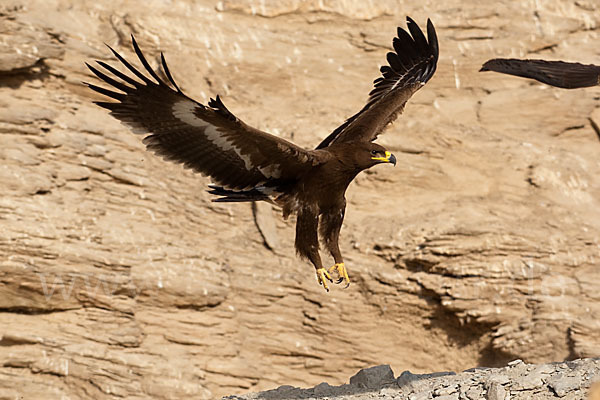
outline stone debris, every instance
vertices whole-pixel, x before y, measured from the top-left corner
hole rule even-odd
[[[563,397],[580,386],[582,378],[581,375],[571,376],[567,375],[563,373],[560,373],[556,376],[550,377],[548,380],[548,385],[554,392],[558,397]]]
[[[489,400],[505,400],[507,396],[507,392],[501,384],[495,381],[493,381],[487,386],[486,399]],[[509,397],[510,399],[510,394]]]
[[[371,389],[379,387],[386,383],[393,383],[395,380],[393,372],[389,365],[382,365],[360,370],[356,375],[355,375],[350,378],[350,384],[362,388],[367,388]]]
[[[374,399],[391,400],[478,400],[482,399],[489,400],[557,400],[561,398],[584,399],[594,382],[600,383],[600,358],[595,359],[582,359],[568,362],[537,365],[514,362],[504,368],[479,368],[456,374],[440,373],[416,375],[405,370],[396,380],[397,385],[390,386],[387,382],[390,375],[393,381],[393,373],[387,364],[361,370],[351,378],[349,385],[333,386],[323,383],[311,389],[292,388],[288,385],[271,391],[238,396],[229,396],[224,399],[248,400],[259,399],[315,399],[360,400]],[[545,377],[540,385],[531,386],[525,383],[531,379],[523,375],[521,367],[531,373],[538,373],[543,369]],[[358,376],[363,377],[369,376],[370,387],[365,386],[362,381],[356,382]],[[406,382],[419,382],[411,387]],[[373,385],[378,380],[380,385]]]

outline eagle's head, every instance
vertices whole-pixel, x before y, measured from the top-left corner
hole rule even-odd
[[[356,155],[356,161],[358,165],[364,169],[369,168],[377,164],[384,163],[390,163],[396,166],[396,160],[395,156],[388,151],[382,146],[375,143],[369,142],[367,146],[362,146]]]

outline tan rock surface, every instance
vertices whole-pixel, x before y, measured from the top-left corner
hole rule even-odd
[[[496,56],[538,57],[600,63],[597,45],[600,16],[596,2],[568,1],[523,2],[429,1],[220,1],[135,2],[7,0],[0,5],[0,382],[2,398],[203,398],[272,388],[284,384],[310,387],[324,380],[337,385],[361,367],[388,363],[397,370],[424,372],[499,365],[515,357],[538,363],[599,355],[600,143],[592,122],[599,126],[598,88],[566,91],[511,77],[476,72],[483,61]],[[438,71],[430,83],[412,99],[402,118],[379,140],[399,157],[396,169],[380,167],[359,176],[347,193],[349,206],[341,242],[354,285],[326,293],[316,284],[312,267],[294,256],[293,221],[269,220],[268,209],[258,211],[259,231],[250,205],[216,205],[205,191],[208,180],[148,154],[138,138],[90,102],[96,98],[80,82],[93,80],[82,62],[111,59],[103,41],[133,58],[128,36],[133,32],[153,62],[162,49],[183,91],[203,102],[218,92],[232,111],[249,124],[310,147],[363,105],[397,27],[407,14],[423,25],[429,16],[438,28],[441,52]]]

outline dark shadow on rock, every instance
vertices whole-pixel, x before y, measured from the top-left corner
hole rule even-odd
[[[23,85],[26,81],[37,80],[44,81],[50,77],[49,68],[45,63],[43,59],[39,59],[34,65],[23,68],[10,70],[11,71],[0,72],[0,88],[4,87],[12,89],[17,89]]]
[[[449,341],[453,344],[459,347],[464,347],[473,343],[481,342],[482,337],[490,334],[493,330],[494,324],[490,323],[481,323],[475,320],[466,323],[462,322],[456,314],[442,305],[440,297],[434,291],[423,288],[421,297],[432,307],[433,312],[429,319],[428,328],[436,328],[446,332]],[[493,348],[490,338],[488,345],[480,351],[480,354],[478,366],[487,367],[499,367],[505,365],[509,361],[515,358],[515,356]]]
[[[478,361],[478,365],[482,367],[490,367],[497,368],[506,365],[510,361],[518,358],[517,356],[501,350],[494,348],[492,342],[490,341],[487,346],[480,351],[480,355]]]

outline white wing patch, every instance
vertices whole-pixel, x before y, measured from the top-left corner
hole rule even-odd
[[[281,169],[280,169],[278,164],[273,164],[263,167],[259,167],[258,169],[264,176],[268,178],[277,179],[281,177]]]
[[[224,151],[234,151],[244,163],[247,170],[252,170],[253,166],[252,162],[249,156],[242,153],[241,149],[235,145],[223,135],[219,131],[215,126],[195,116],[194,111],[196,104],[188,100],[183,100],[175,103],[172,108],[172,112],[175,117],[185,123],[197,127],[204,128],[204,133],[211,142]]]
[[[259,185],[254,188],[260,192],[272,197],[273,199],[279,196],[284,193],[282,192],[281,192],[272,187],[267,187],[263,185]]]

